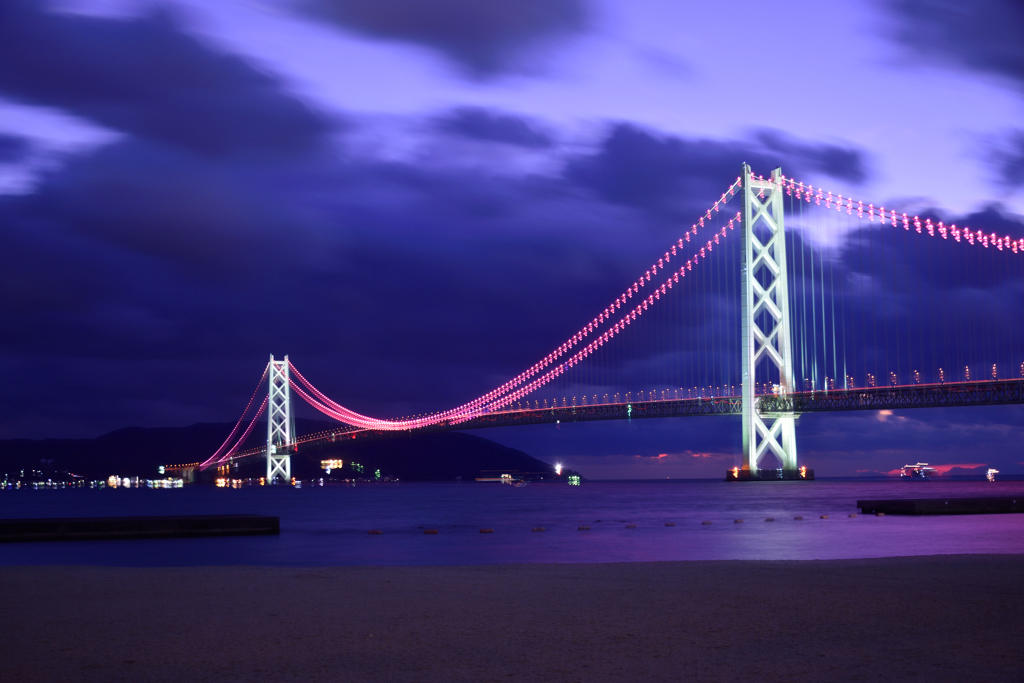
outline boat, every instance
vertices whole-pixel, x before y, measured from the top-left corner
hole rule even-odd
[[[920,462],[913,465],[904,465],[901,471],[901,479],[918,480],[928,480],[938,473],[935,467],[930,467],[927,463]]]
[[[999,473],[998,469],[991,468],[987,470],[986,479],[991,482],[995,481],[995,475]]]

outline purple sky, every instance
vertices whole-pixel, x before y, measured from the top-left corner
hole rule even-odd
[[[125,425],[159,426],[235,420],[270,353],[289,353],[306,375],[337,401],[380,417],[447,408],[480,395],[535,362],[596,314],[717,198],[747,160],[764,174],[776,163],[802,180],[908,211],[928,210],[949,220],[1024,237],[1024,8],[1014,0],[868,0],[844,3],[703,3],[560,0],[306,0],[246,1],[10,0],[0,7],[0,224],[3,228],[0,352],[6,364],[0,438],[94,436]],[[801,459],[824,475],[892,469],[910,461],[993,465],[1024,473],[1022,408],[805,416],[797,425]],[[599,477],[719,476],[739,448],[739,423],[713,419],[485,431],[480,434]],[[990,285],[1010,317],[1024,308],[1024,282]]]

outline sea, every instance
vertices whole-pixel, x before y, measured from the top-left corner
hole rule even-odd
[[[638,481],[586,481],[577,487],[561,483],[533,483],[521,487],[492,483],[375,483],[225,488],[12,490],[0,491],[0,518],[257,513],[280,517],[281,533],[277,536],[16,543],[0,543],[0,565],[198,566],[215,565],[305,566],[482,565],[516,563],[577,563],[711,560],[814,560],[967,553],[1024,553],[1024,514],[927,516],[859,515],[857,499],[1024,496],[1024,481],[817,480],[810,482]]]

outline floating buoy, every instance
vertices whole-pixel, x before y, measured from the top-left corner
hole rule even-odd
[[[795,515],[794,520],[802,520],[804,519],[803,516],[796,516]]]
[[[489,528],[481,528],[478,533],[485,534],[493,533],[493,529]]]
[[[829,519],[829,515],[825,514],[827,515],[822,515],[821,514],[820,519]]]
[[[885,516],[885,513],[883,512],[876,512],[875,515],[876,517],[880,517]]]
[[[544,532],[546,528],[542,527],[533,527],[532,530],[534,532]]]
[[[427,535],[436,535],[438,534],[438,530],[436,529],[425,529],[423,533]]]
[[[734,523],[743,523],[743,520],[741,519],[736,519],[735,518]]]
[[[636,528],[637,525],[635,524],[626,524],[626,528]]]
[[[381,535],[382,531],[378,529],[371,529],[367,531],[369,535]]]
[[[710,521],[702,521],[702,525],[710,525],[713,523]]]
[[[585,525],[580,525],[582,526],[578,526],[578,530],[582,531],[589,530],[590,530],[590,527]]]
[[[850,513],[849,516],[851,518],[855,517],[858,515],[855,513]]]
[[[677,525],[673,522],[666,522],[665,525],[667,527],[673,527]]]

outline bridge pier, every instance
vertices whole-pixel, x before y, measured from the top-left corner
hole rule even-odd
[[[276,361],[271,354],[269,363],[268,431],[266,454],[267,463],[266,476],[266,484],[275,484],[279,479],[286,483],[291,483],[290,450],[295,439],[295,425],[291,402],[289,370],[289,362],[287,354],[282,361]]]
[[[761,414],[755,407],[758,391],[786,396],[794,390],[793,368],[790,332],[789,302],[781,167],[775,169],[768,181],[754,176],[748,164],[742,165],[743,223],[742,301],[741,306],[743,453],[742,468],[743,476],[730,476],[731,480],[799,478],[794,413]],[[778,459],[780,467],[761,472],[761,461],[768,453]],[[780,470],[788,475],[784,478],[777,474]]]

